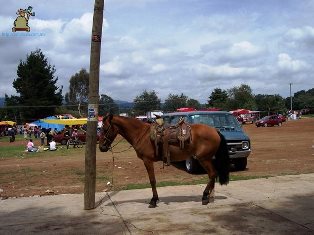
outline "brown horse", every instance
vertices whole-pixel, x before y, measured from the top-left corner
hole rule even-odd
[[[220,184],[228,184],[229,180],[229,157],[226,140],[216,129],[202,124],[192,124],[191,129],[192,141],[181,150],[179,146],[171,145],[169,146],[169,150],[171,161],[182,161],[193,156],[198,160],[207,173],[209,178],[209,181],[203,193],[202,202],[205,205],[209,203],[209,198],[214,189],[215,183],[215,179],[218,175]],[[100,151],[105,152],[111,149],[111,145],[118,133],[122,136],[132,145],[136,152],[138,157],[143,160],[145,166],[147,171],[152,189],[153,195],[148,207],[156,207],[157,201],[159,200],[156,186],[156,182],[153,162],[162,161],[161,157],[157,156],[155,146],[153,142],[150,138],[150,125],[134,118],[115,116],[110,114],[104,117],[99,144]],[[215,157],[214,162],[212,162],[214,155]]]

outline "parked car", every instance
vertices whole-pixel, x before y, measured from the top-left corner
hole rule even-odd
[[[69,138],[70,140],[70,135],[69,135],[64,132],[60,133],[59,133],[53,136],[53,137],[55,141],[56,142],[62,144],[62,145],[66,145],[67,141],[68,141]],[[81,142],[86,143],[86,132],[82,130],[78,130],[78,138]],[[97,142],[99,139],[99,134],[97,131]]]
[[[184,118],[187,123],[194,124],[199,123],[207,125],[214,127],[222,133],[226,139],[228,147],[231,162],[237,170],[245,170],[247,165],[247,159],[251,152],[251,146],[249,137],[245,134],[240,125],[237,119],[231,113],[222,111],[193,111],[189,112],[183,112],[167,113],[162,116],[165,124],[173,125],[177,124],[180,118]],[[197,172],[201,167],[197,160],[192,157],[185,161],[185,168],[187,172],[192,173]]]
[[[254,120],[254,119],[251,114],[244,114],[242,115],[241,115],[243,119],[242,123],[245,124],[245,123],[249,123],[253,124]]]
[[[257,127],[261,127],[274,126],[276,125],[281,126],[282,124],[282,120],[276,115],[272,115],[270,116],[266,116],[259,120],[255,123]]]
[[[278,117],[282,122],[286,122],[286,116],[285,116],[281,114],[279,114]]]
[[[244,120],[243,117],[241,117],[240,115],[236,117],[236,118],[240,124],[244,124]]]

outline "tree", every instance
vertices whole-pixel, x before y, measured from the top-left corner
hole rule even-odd
[[[165,101],[163,110],[164,109],[166,111],[175,111],[179,108],[186,107],[187,105],[187,103],[188,97],[181,93],[181,95],[177,95],[173,94],[170,93],[167,99]]]
[[[215,88],[214,90],[209,97],[208,104],[209,107],[213,107],[222,109],[223,110],[227,110],[228,108],[228,103],[229,99],[228,98],[228,94],[226,90],[223,90],[219,88]]]
[[[242,84],[238,87],[234,87],[228,90],[229,102],[229,109],[236,109],[241,108],[245,109],[254,110],[256,109],[256,105],[254,95],[252,94],[252,90],[249,86],[245,84]]]
[[[160,110],[161,106],[161,102],[157,95],[155,91],[150,91],[144,90],[141,94],[134,99],[134,113],[137,115],[141,114],[145,114],[149,111],[158,110]]]
[[[303,90],[294,93],[293,102],[293,109],[298,110],[304,109],[307,108],[313,108],[314,106],[314,88],[311,89],[307,91]],[[290,98],[289,101],[290,103]]]
[[[255,96],[255,101],[257,106],[257,110],[262,111],[267,111],[269,116],[272,113],[285,113],[286,111],[285,105],[285,101],[283,97],[282,98],[279,94],[273,95],[259,94]]]
[[[196,108],[194,109],[199,110],[201,108],[201,104],[199,103],[200,102],[194,99],[188,99],[187,102],[187,106],[192,108]]]
[[[1,108],[0,120],[13,120],[16,122],[20,121],[19,114],[20,116],[19,108],[15,108],[11,106],[18,106],[19,104],[19,97],[17,96],[13,96],[9,97],[6,93],[5,95],[4,102],[4,106],[7,106],[2,109]]]
[[[54,114],[56,108],[62,104],[62,87],[60,88],[56,85],[58,80],[55,76],[55,67],[49,64],[47,59],[40,49],[32,52],[27,56],[26,61],[20,61],[17,70],[17,78],[13,82],[13,86],[16,90],[19,96],[6,97],[6,103],[9,107],[11,105],[24,106],[21,112],[22,121],[32,121],[39,118],[43,118]]]
[[[118,106],[110,96],[103,94],[102,93],[99,103],[99,115],[103,115],[102,116],[108,113],[115,114],[119,114],[119,108]]]
[[[70,82],[69,90],[70,91],[65,94],[65,101],[67,105],[75,106],[73,107],[76,108],[82,105],[86,106],[88,102],[89,79],[89,73],[85,70],[87,69],[81,69],[79,72],[72,76],[71,75]]]

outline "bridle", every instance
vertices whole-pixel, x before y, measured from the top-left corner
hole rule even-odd
[[[103,135],[101,135],[104,141],[103,142],[102,147],[106,148],[107,150],[104,151],[111,151],[113,154],[113,148],[118,145],[122,140],[123,142],[123,138],[122,138],[116,143],[112,146],[111,146],[114,140],[116,135],[111,139],[110,136],[110,129],[113,129],[113,125],[111,122],[111,120],[109,120],[109,125],[104,129],[105,122],[103,120],[102,131]],[[145,135],[150,130],[150,126],[147,127],[147,128],[140,137],[136,140],[135,145],[138,145],[141,141]],[[127,149],[117,152],[114,153],[119,153],[127,151],[131,148],[133,148],[133,147],[131,144]]]
[[[113,148],[111,146],[111,145],[114,139],[111,140],[109,137],[109,133],[110,129],[112,126],[111,122],[109,122],[109,125],[104,132],[105,134],[103,135],[104,141],[103,146],[104,146],[109,149]]]

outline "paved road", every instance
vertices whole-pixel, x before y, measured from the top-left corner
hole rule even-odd
[[[305,175],[283,176],[270,178],[230,182],[228,186],[216,186],[215,201],[205,206],[201,205],[201,197],[204,185],[169,187],[159,188],[160,203],[157,208],[149,209],[147,204],[151,196],[151,189],[122,191],[97,194],[98,205],[96,209],[88,211],[83,210],[83,195],[64,195],[10,199],[0,201],[0,234],[133,234],[277,234],[314,234],[314,174],[303,174]]]

